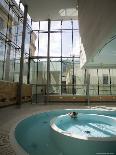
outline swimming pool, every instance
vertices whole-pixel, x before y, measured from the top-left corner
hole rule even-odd
[[[77,117],[78,118],[71,118],[69,114],[63,115],[56,117],[51,120],[51,127],[53,131],[53,138],[57,145],[62,151],[63,149],[64,154],[69,155],[83,155],[83,154],[87,155],[102,154],[107,153],[109,152],[113,154],[115,152],[116,140],[116,120],[111,117],[107,116],[100,115],[94,114],[87,114],[79,113]]]
[[[72,141],[68,140],[71,138],[69,136],[65,137],[65,143],[63,144],[62,137],[64,140],[64,135],[62,134],[60,135],[52,130],[50,124],[53,119],[61,115],[65,115],[70,112],[74,111],[78,111],[80,113],[86,114],[91,114],[108,115],[113,116],[114,120],[116,121],[115,115],[116,117],[116,113],[115,111],[101,110],[91,109],[93,110],[83,109],[60,109],[62,110],[58,110],[35,114],[19,122],[16,126],[14,134],[17,142],[21,147],[24,150],[25,154],[36,155],[67,155],[67,152],[71,155],[75,154],[75,153],[76,151],[70,152],[71,148],[69,147],[71,146],[73,150],[73,148],[70,144],[73,144]],[[90,151],[86,144],[89,143],[91,148],[95,150],[97,149],[95,148],[93,148],[93,140],[89,141],[82,139],[84,140],[80,139],[82,140],[78,142],[77,146],[83,150],[83,146],[84,147],[86,151],[86,155],[91,155],[90,152]],[[115,140],[113,141],[109,141],[108,147],[110,147],[110,145],[115,146],[116,146],[116,142]],[[99,139],[96,143],[97,146],[99,142],[100,143],[100,147],[104,147],[104,141],[99,141]],[[110,153],[116,153],[116,150],[114,146]],[[82,152],[77,152],[76,155],[85,155],[80,153]],[[103,149],[108,153],[109,148]],[[61,142],[60,145],[62,146],[59,146],[59,142]],[[96,153],[101,153],[97,151]],[[64,148],[66,149],[67,151],[65,151]],[[73,140],[75,141],[75,137]],[[64,144],[64,147],[60,147],[63,146]],[[57,138],[57,142],[56,140]]]
[[[57,129],[61,131],[61,133],[66,133],[77,138],[79,134],[79,137],[86,138],[86,139],[93,138],[94,140],[101,137],[103,141],[103,138],[107,137],[108,140],[108,137],[115,137],[115,141],[116,139],[116,121],[114,119],[110,118],[107,116],[102,116],[94,114],[85,114],[79,113],[77,118],[74,119],[69,116],[68,114],[59,116],[53,119],[51,124],[56,126]]]

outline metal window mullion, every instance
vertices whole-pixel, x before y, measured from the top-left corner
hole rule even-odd
[[[37,89],[38,91],[37,87],[38,88],[37,82],[35,86],[36,88],[36,105],[37,103],[38,95],[37,94]]]
[[[31,62],[30,61],[31,51],[29,47],[29,52],[28,63],[28,67],[27,80],[27,84],[31,83],[30,82],[30,64]],[[30,31],[30,43],[31,45],[31,40],[32,38],[31,33],[32,35],[33,31]],[[32,18],[31,20],[31,27],[32,25]]]
[[[30,82],[30,66],[31,60],[30,62],[31,51],[29,47],[29,52],[28,63],[28,67],[27,80],[27,84],[31,83]],[[31,35],[33,32],[34,31],[30,31],[30,45],[31,43]],[[31,27],[32,25],[32,19],[31,21]]]
[[[37,69],[36,80],[36,84],[38,84],[38,75],[39,77],[38,72],[38,58],[37,61],[37,67],[36,65]]]
[[[14,69],[13,78],[13,82],[15,81],[15,77],[14,79],[15,75],[16,63],[15,65],[16,61],[16,49],[15,47],[14,55],[15,59],[14,57]]]
[[[84,77],[84,84],[86,88],[87,82],[87,78],[86,80],[87,75],[86,77],[86,72],[87,72],[85,68]],[[84,91],[86,95],[87,95],[87,92]],[[84,87],[83,89],[85,90]]]
[[[98,82],[98,96],[99,94],[99,79],[98,70],[97,68],[97,72]]]
[[[62,62],[63,64],[62,59],[62,20],[61,23],[61,96],[62,94],[62,70],[63,72],[62,67],[63,67]]]
[[[75,87],[74,80],[74,55],[73,57],[73,96],[75,93],[75,88],[74,85]]]
[[[89,89],[90,85],[90,75],[88,71],[88,69],[86,70],[87,76],[86,75],[87,79],[87,84],[86,88],[87,96],[87,104],[89,107],[90,103],[90,92],[89,94],[90,87]]]
[[[20,66],[19,80],[18,91],[18,99],[17,104],[20,106],[22,102],[22,92],[23,78],[23,69],[24,61],[24,57],[25,43],[26,31],[27,17],[28,7],[26,4],[24,7],[24,16],[23,25],[22,40],[21,51]]]
[[[5,60],[7,52],[6,53],[7,47],[6,43],[7,45],[7,38],[9,27],[9,23],[10,15],[8,12],[8,16],[7,25],[6,34],[5,47],[4,57],[3,66],[3,70],[2,81],[4,79],[5,65]],[[10,6],[10,2],[8,3],[9,7],[9,12],[10,12],[11,7]]]
[[[72,84],[72,89],[73,91],[72,92],[74,96],[74,54],[73,56],[73,76],[71,77],[73,77],[72,81],[73,79]],[[72,28],[72,55],[73,53],[73,20],[71,20]]]
[[[40,42],[39,38],[40,36],[40,32],[38,30],[38,56],[39,54]],[[40,31],[40,20],[38,24],[39,24],[38,27]]]
[[[38,76],[39,78],[38,69],[38,58],[37,60],[37,64],[36,62],[37,66],[36,65],[37,69],[36,80],[36,104],[38,101]]]
[[[72,26],[72,55],[73,53],[73,41],[74,37],[73,30],[73,20],[71,20]]]
[[[4,76],[5,68],[5,63],[6,51],[7,47],[6,46],[6,40],[5,42],[5,48],[4,57],[3,66],[2,79],[3,80],[4,80]]]
[[[49,93],[49,89],[50,83],[49,85],[50,81],[50,32],[51,22],[49,18],[48,21],[48,44],[47,57],[47,103],[48,101]]]
[[[110,95],[112,95],[112,87],[111,74],[110,70],[109,68],[109,72],[110,82]]]

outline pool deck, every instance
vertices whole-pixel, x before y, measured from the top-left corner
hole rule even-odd
[[[21,108],[17,108],[16,106],[12,106],[3,108],[0,109],[0,155],[16,155],[16,153],[13,149],[10,143],[9,138],[9,133],[11,128],[19,121],[29,115],[36,113],[58,109],[74,109],[83,108],[81,109],[90,108],[101,108],[110,110],[112,109],[116,110],[116,105],[108,106],[96,106],[90,107],[86,106],[82,106],[75,104],[52,104],[48,105],[30,104],[26,103],[21,106]]]

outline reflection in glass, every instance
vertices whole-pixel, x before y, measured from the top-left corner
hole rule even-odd
[[[60,89],[61,82],[61,60],[59,60],[61,59],[57,60],[53,58],[51,58],[50,61],[50,84],[49,93],[51,94],[55,94],[60,93],[60,92],[61,87]]]

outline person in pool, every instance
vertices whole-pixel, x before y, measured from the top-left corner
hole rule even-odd
[[[69,115],[70,117],[75,119],[76,117],[77,119],[78,112],[74,112],[76,111],[69,113]]]

